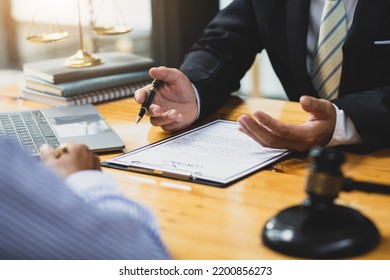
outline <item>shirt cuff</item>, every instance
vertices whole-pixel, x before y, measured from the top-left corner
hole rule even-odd
[[[336,123],[334,132],[330,141],[326,146],[329,147],[340,145],[358,144],[363,142],[361,138],[357,132],[355,127],[352,121],[345,113],[345,112],[333,104],[335,108],[336,112]]]
[[[198,120],[198,119],[200,115],[200,98],[199,93],[197,89],[192,82],[191,84],[195,92],[197,103],[198,106],[196,107],[198,108],[196,120]]]
[[[94,170],[83,170],[72,174],[65,179],[65,183],[69,186],[72,191],[85,200],[88,201],[95,199],[99,197],[103,197],[109,195],[121,195],[121,192],[112,177],[100,171]]]

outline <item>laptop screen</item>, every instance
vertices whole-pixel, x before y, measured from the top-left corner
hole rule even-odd
[[[48,120],[59,137],[66,137],[83,136],[92,135],[111,132],[110,128],[102,118],[97,114],[85,114],[87,115],[66,116],[52,117],[48,118]]]

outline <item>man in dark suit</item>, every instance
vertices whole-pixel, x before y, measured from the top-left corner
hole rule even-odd
[[[303,151],[315,146],[357,144],[374,149],[389,147],[390,141],[390,0],[331,0],[340,1],[345,5],[346,17],[347,35],[342,45],[342,71],[337,95],[330,100],[322,99],[313,84],[310,72],[319,34],[321,13],[326,0],[234,0],[229,6],[220,12],[206,28],[202,38],[196,42],[186,56],[180,70],[163,67],[150,69],[151,77],[166,81],[164,86],[160,89],[148,111],[152,125],[161,126],[164,130],[171,131],[183,129],[211,114],[227,100],[231,93],[239,88],[239,81],[252,64],[257,53],[265,49],[276,72],[290,100],[300,102],[303,109],[311,114],[308,121],[300,125],[289,125],[282,123],[259,111],[252,116],[245,115],[239,117],[240,129],[265,146]],[[143,103],[148,87],[136,91],[135,97],[137,102]]]

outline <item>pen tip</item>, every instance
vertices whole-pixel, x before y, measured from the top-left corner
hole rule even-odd
[[[140,121],[141,119],[138,115],[136,119],[136,123],[137,125]]]

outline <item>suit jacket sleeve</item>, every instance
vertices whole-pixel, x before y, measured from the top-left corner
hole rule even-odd
[[[384,88],[380,89],[345,95],[333,101],[334,104],[343,110],[350,118],[354,124],[357,131],[364,143],[358,147],[360,151],[367,152],[378,149],[389,147],[390,143],[390,88]]]
[[[199,93],[200,99],[200,120],[212,113],[225,102],[232,92],[238,90],[240,86],[239,82],[253,62],[256,55],[261,48],[255,20],[250,1],[234,2],[227,8],[218,14],[205,30],[202,38],[195,43],[190,51],[188,52],[184,61],[180,68],[189,78],[196,87]]]

